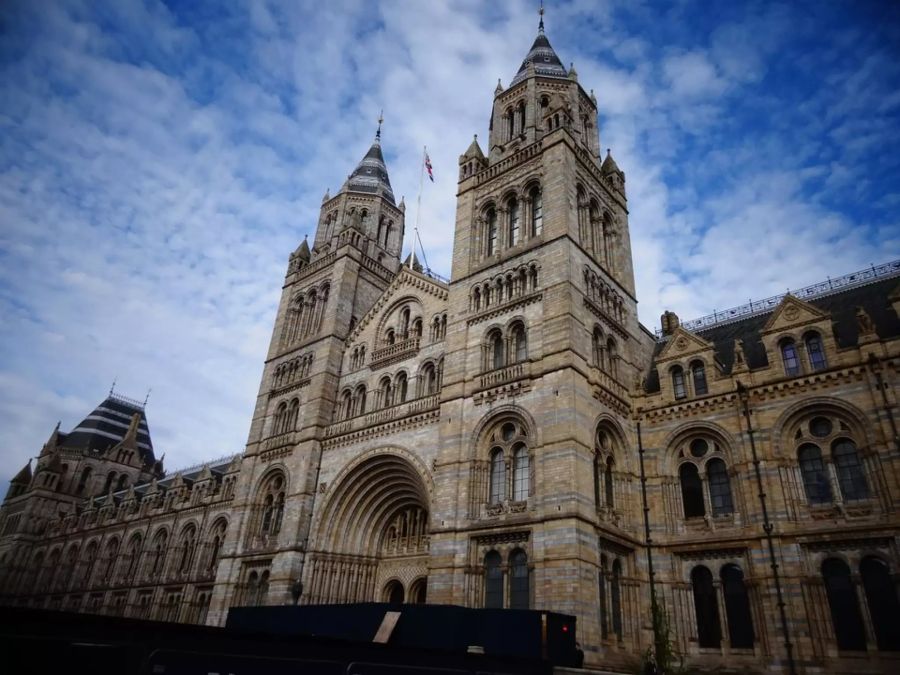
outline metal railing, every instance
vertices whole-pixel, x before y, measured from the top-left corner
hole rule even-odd
[[[877,279],[900,274],[900,259],[891,262],[867,268],[835,278],[829,278],[821,282],[756,301],[751,300],[744,304],[722,311],[715,311],[708,315],[680,323],[683,328],[690,331],[699,331],[712,326],[721,324],[774,310],[783,299],[789,294],[799,299],[807,300],[828,295],[833,292],[863,285]],[[656,337],[662,337],[662,328],[656,328]]]

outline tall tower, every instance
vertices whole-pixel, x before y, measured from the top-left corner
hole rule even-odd
[[[460,160],[445,373],[441,401],[441,453],[436,469],[428,600],[468,605],[545,608],[577,615],[581,644],[597,645],[616,629],[616,619],[598,615],[597,576],[637,577],[638,510],[630,504],[636,464],[633,456],[630,394],[649,337],[638,327],[624,176],[610,155],[601,162],[596,97],[582,88],[573,66],[566,70],[546,36],[542,18],[533,44],[507,89],[498,83],[494,96],[487,156],[475,139]]]
[[[241,481],[235,493],[241,515],[239,526],[231,528],[218,578],[228,580],[230,589],[221,584],[212,612],[224,613],[227,595],[232,603],[241,602],[242,589],[264,584],[273,603],[287,602],[298,589],[308,527],[318,476],[323,428],[332,421],[345,338],[398,274],[404,230],[405,204],[396,205],[381,147],[381,119],[371,147],[335,196],[325,193],[312,249],[305,239],[290,257],[241,470]]]

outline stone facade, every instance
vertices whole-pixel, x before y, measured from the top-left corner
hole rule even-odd
[[[127,411],[143,420],[143,408],[131,402],[104,447],[55,431],[36,464],[16,477],[0,512],[3,599],[8,603],[221,624],[229,607],[242,604],[338,603],[380,600],[549,609],[575,615],[587,666],[633,670],[654,642],[651,597],[669,621],[672,648],[694,667],[807,672],[888,672],[900,667],[896,622],[900,469],[896,390],[900,327],[900,265],[892,264],[769,302],[683,325],[667,311],[658,335],[638,323],[624,175],[609,154],[601,162],[596,99],[557,58],[542,30],[509,88],[495,91],[487,156],[475,139],[461,158],[451,282],[424,271],[413,254],[401,265],[405,205],[396,205],[381,152],[381,134],[336,196],[325,195],[312,249],[305,240],[291,257],[244,454],[166,476],[150,452],[134,460],[136,423],[124,424]],[[79,485],[77,461],[95,464],[95,484]],[[125,485],[102,477],[129,460]]]

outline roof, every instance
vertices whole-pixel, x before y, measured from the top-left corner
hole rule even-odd
[[[366,154],[349,177],[346,186],[348,190],[373,194],[382,194],[391,204],[395,204],[395,198],[390,183],[380,144],[380,126],[374,141]]]
[[[541,22],[538,35],[515,76],[510,84],[512,86],[524,80],[527,74],[527,69],[529,62],[534,65],[535,72],[538,76],[565,79],[569,77],[566,69],[552,47],[543,30],[543,22]]]
[[[825,295],[803,300],[830,315],[835,339],[839,348],[853,347],[858,344],[859,333],[856,318],[856,308],[861,306],[872,319],[879,337],[885,339],[900,337],[900,320],[887,299],[898,286],[897,274]],[[766,351],[761,339],[761,334],[773,311],[756,314],[693,331],[698,336],[712,343],[716,359],[722,364],[726,372],[730,372],[733,365],[736,340],[741,340],[747,365],[750,369],[762,368],[769,365]],[[659,391],[659,375],[654,367],[645,385],[647,392]],[[654,348],[654,360],[666,344],[665,340],[659,340]]]
[[[137,446],[145,463],[151,463],[155,461],[148,425],[143,405],[138,402],[110,392],[108,397],[101,403],[70,432],[61,439],[61,445],[68,448],[105,451],[123,440],[135,413],[140,416],[137,433]]]

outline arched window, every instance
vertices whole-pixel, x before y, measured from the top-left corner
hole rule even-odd
[[[801,446],[798,450],[798,459],[807,498],[811,504],[819,504],[830,503],[833,498],[831,487],[823,460],[821,450],[817,445],[808,443]]]
[[[269,570],[266,570],[261,573],[260,577],[256,603],[254,604],[261,605],[267,604],[266,603],[269,587],[269,578],[270,574]]]
[[[273,422],[273,426],[272,435],[278,435],[284,433],[287,421],[287,402],[282,402],[277,406]]]
[[[530,466],[528,450],[524,444],[519,444],[513,448],[513,501],[524,501],[528,498],[530,487]]]
[[[423,331],[423,323],[421,317],[418,317],[413,321],[411,333],[413,337],[421,338]]]
[[[610,589],[610,598],[612,622],[612,629],[619,639],[622,640],[622,627],[621,594],[620,585],[622,572],[620,560],[617,559],[613,562]]]
[[[385,377],[380,381],[379,390],[379,394],[381,406],[382,408],[392,406],[392,387],[390,377]]]
[[[672,368],[671,373],[674,395],[676,399],[684,399],[687,395],[686,390],[684,374],[683,370],[679,365]]]
[[[701,517],[705,515],[705,508],[703,494],[702,484],[697,466],[692,463],[686,463],[681,465],[679,472],[683,502],[684,514],[685,518],[697,517]]]
[[[606,347],[607,355],[608,371],[615,379],[618,375],[618,359],[616,343],[612,337],[608,337]]]
[[[290,403],[287,415],[287,426],[286,431],[292,431],[296,430],[299,413],[299,408],[300,406],[299,399],[293,398]]]
[[[82,472],[76,490],[76,494],[83,494],[90,478],[92,473],[92,467],[85,467]]]
[[[524,362],[527,358],[527,340],[525,328],[522,323],[516,323],[512,329],[513,346],[515,357],[515,362],[518,363]]]
[[[394,392],[394,402],[398,404],[406,401],[408,390],[408,381],[406,373],[401,371],[401,372],[397,374],[395,381]]]
[[[840,488],[843,499],[848,501],[866,499],[870,496],[864,469],[859,457],[856,446],[852,441],[846,438],[840,438],[832,443],[832,454]]]
[[[612,457],[608,457],[606,461],[604,473],[604,485],[605,505],[609,508],[614,508],[614,490],[613,475],[614,461]]]
[[[400,323],[399,332],[402,338],[405,339],[408,337],[410,320],[410,310],[407,306],[401,311],[400,318]]]
[[[497,217],[496,210],[492,208],[486,213],[486,247],[485,251],[487,256],[491,256],[497,253],[498,236],[497,225]]]
[[[258,605],[259,595],[259,574],[255,571],[251,571],[248,576],[246,590],[246,599],[245,604],[248,606],[253,606]]]
[[[130,581],[134,580],[137,572],[141,553],[142,538],[140,534],[136,533],[129,541],[128,548],[126,553],[125,570],[125,580]]]
[[[818,333],[810,332],[804,338],[806,349],[810,364],[811,369],[815,371],[826,369],[827,364],[822,340]]]
[[[387,329],[385,340],[388,345],[392,345],[396,342],[395,334],[393,329]]]
[[[897,589],[886,564],[876,557],[868,556],[863,559],[860,565],[860,572],[878,648],[883,651],[900,651],[900,623],[898,619],[900,615],[900,602],[898,602]]]
[[[473,309],[478,312],[481,308],[481,292],[479,287],[476,287],[473,292]],[[435,339],[437,339],[437,331],[435,331]]]
[[[346,420],[353,416],[352,403],[352,396],[350,390],[345,390],[341,397],[341,404],[342,418]]]
[[[484,562],[485,575],[484,602],[486,608],[503,608],[503,572],[501,567],[502,561],[500,554],[495,551],[490,551],[485,555]]]
[[[785,339],[780,343],[780,347],[785,374],[789,376],[794,376],[799,375],[801,371],[800,364],[794,341],[790,339]]]
[[[719,648],[721,641],[721,633],[717,598],[713,582],[713,576],[709,569],[704,566],[697,566],[690,572],[697,624],[698,641],[699,647],[714,648]]]
[[[602,330],[598,325],[594,329],[592,336],[592,348],[594,364],[602,370],[605,370],[605,362],[604,358],[605,352],[605,342]]]
[[[116,491],[121,491],[127,488],[128,484],[128,476],[124,473],[119,476],[119,478],[117,482]]]
[[[492,368],[495,369],[502,368],[505,364],[503,338],[500,331],[496,330],[489,335],[490,355],[490,363]]]
[[[519,243],[520,228],[519,213],[519,204],[517,199],[513,196],[508,203],[509,228],[508,235],[508,245],[513,246]]]
[[[164,530],[160,530],[154,538],[151,551],[151,557],[149,571],[149,578],[156,579],[163,573],[167,551],[168,539],[168,533]]]
[[[705,367],[702,361],[697,360],[691,363],[690,367],[691,371],[694,394],[696,396],[704,395],[708,393],[708,389],[705,371]]]
[[[531,236],[539,236],[542,232],[542,193],[540,187],[536,186],[530,190],[531,206]]]
[[[182,532],[179,544],[179,554],[178,571],[182,574],[188,574],[191,568],[193,561],[196,544],[196,531],[194,527],[189,525],[185,527]]]
[[[855,651],[866,651],[866,640],[862,617],[851,577],[850,569],[844,561],[834,558],[829,558],[822,563],[822,573],[838,648],[842,650]]]
[[[714,458],[708,461],[706,466],[712,512],[714,516],[731,514],[733,511],[733,504],[729,478],[725,463],[722,459]]]
[[[427,396],[436,393],[436,374],[434,365],[430,363],[423,368],[422,375],[422,395]]]
[[[735,565],[729,564],[722,567],[720,575],[722,584],[729,637],[729,643],[732,648],[753,648],[754,642],[754,632],[751,615],[749,598],[741,569]]]
[[[360,384],[355,391],[355,414],[360,415],[366,413],[366,402],[367,392],[365,384]]]
[[[280,472],[276,472],[267,479],[260,492],[259,501],[261,505],[260,535],[276,535],[280,531],[283,515],[285,495],[285,481],[283,476]]]
[[[403,604],[404,600],[404,589],[402,583],[394,578],[386,584],[384,591],[384,601],[391,604]]]
[[[500,504],[506,497],[506,465],[503,450],[500,448],[494,448],[491,453],[490,460],[490,489],[489,500],[491,504]]]
[[[101,570],[102,579],[108,583],[112,582],[115,577],[115,569],[119,551],[119,539],[113,538],[107,542],[104,555],[104,564]]]
[[[528,609],[530,604],[529,572],[526,553],[520,549],[516,549],[511,552],[509,559],[510,573],[510,609]]]
[[[214,525],[211,531],[209,545],[209,550],[206,567],[208,572],[214,573],[217,567],[226,532],[227,524],[224,519],[220,519]]]

